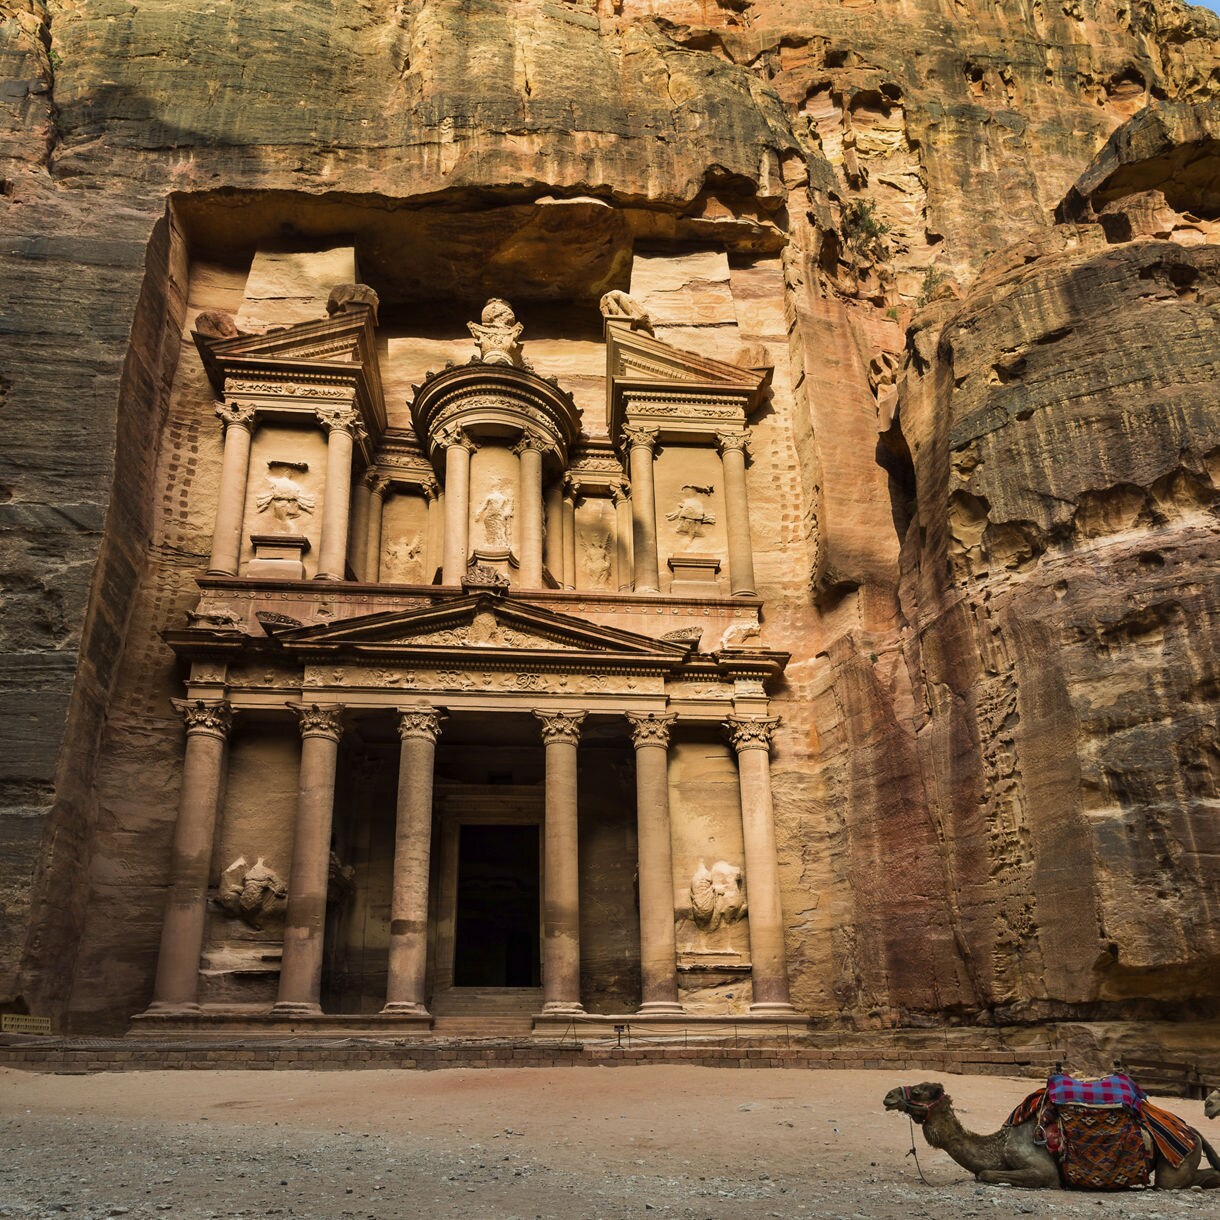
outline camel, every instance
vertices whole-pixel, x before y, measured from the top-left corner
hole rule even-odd
[[[1043,1146],[1034,1143],[1036,1123],[1031,1121],[1015,1126],[1006,1125],[988,1136],[967,1131],[954,1113],[951,1100],[941,1084],[927,1082],[893,1089],[884,1096],[884,1108],[904,1112],[920,1125],[930,1146],[946,1151],[953,1160],[976,1176],[981,1183],[1055,1189],[1062,1187],[1057,1161]],[[1154,1164],[1156,1189],[1220,1188],[1220,1158],[1198,1131],[1193,1131],[1197,1144],[1176,1169],[1157,1153]],[[1198,1169],[1204,1151],[1213,1169]],[[1220,1113],[1220,1091],[1216,1091],[1216,1109]]]
[[[1211,1091],[1204,1100],[1204,1110],[1205,1116],[1209,1119],[1215,1119],[1220,1116],[1220,1089],[1216,1089]]]

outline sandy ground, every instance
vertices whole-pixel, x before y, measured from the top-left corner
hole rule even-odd
[[[332,1218],[451,1217],[843,1217],[852,1220],[907,1220],[914,1217],[1100,1216],[1167,1220],[1179,1216],[1220,1217],[1218,1192],[1133,1192],[1117,1196],[986,1188],[917,1137],[925,1185],[916,1169],[906,1117],[882,1111],[881,1098],[892,1085],[915,1082],[884,1072],[726,1069],[672,1066],[506,1070],[311,1072],[136,1072],[93,1075],[39,1075],[0,1069],[0,1217],[307,1217]],[[1031,1087],[1030,1080],[946,1076],[945,1082],[967,1127],[991,1131]],[[1201,1102],[1166,1102],[1195,1125],[1203,1125]]]

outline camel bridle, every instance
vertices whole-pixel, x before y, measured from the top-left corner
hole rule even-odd
[[[919,1102],[912,1098],[910,1086],[902,1086],[901,1091],[904,1111],[917,1123],[921,1126],[926,1121],[932,1110],[946,1100],[946,1096],[942,1088],[933,1099],[927,1102]]]

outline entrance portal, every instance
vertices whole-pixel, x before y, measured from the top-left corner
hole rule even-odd
[[[460,987],[536,987],[540,985],[539,827],[535,825],[467,824],[460,826],[455,930],[454,985]]]

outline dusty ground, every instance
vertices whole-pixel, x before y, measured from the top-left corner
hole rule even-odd
[[[1215,1192],[1137,1192],[1119,1196],[1043,1193],[980,1186],[946,1157],[918,1141],[925,1186],[910,1155],[907,1120],[881,1110],[881,1096],[901,1079],[890,1073],[643,1066],[639,1067],[496,1070],[317,1072],[138,1072],[90,1076],[38,1075],[0,1069],[0,1217],[430,1217],[798,1217],[903,1220],[919,1217],[1100,1216],[1154,1219],[1218,1214]],[[1032,1085],[1028,1080],[946,1076],[945,1081],[967,1126],[991,1131]],[[1196,1125],[1203,1124],[1200,1102],[1166,1103]]]

